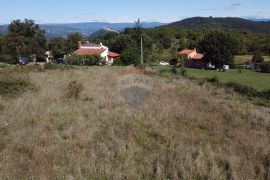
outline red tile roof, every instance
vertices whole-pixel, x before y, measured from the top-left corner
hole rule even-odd
[[[196,50],[185,49],[177,53],[182,54],[189,54],[187,55],[194,53],[195,51]]]
[[[77,50],[73,53],[76,55],[100,55],[106,50],[104,49],[84,49],[82,48]]]
[[[204,56],[203,54],[198,53],[191,59],[194,60],[202,60]]]
[[[108,56],[113,57],[119,57],[120,55],[120,54],[109,51],[108,52]]]

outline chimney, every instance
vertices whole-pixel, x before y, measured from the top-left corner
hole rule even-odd
[[[81,41],[78,41],[78,48],[80,49],[82,45]]]

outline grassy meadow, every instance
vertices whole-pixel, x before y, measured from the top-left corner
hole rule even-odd
[[[202,78],[210,78],[217,77],[222,83],[234,82],[245,85],[250,86],[260,91],[266,90],[270,89],[270,74],[257,72],[254,72],[250,70],[249,70],[242,69],[240,73],[238,69],[232,69],[226,72],[219,72],[215,70],[211,70],[191,69],[185,69],[187,70],[187,74],[189,77]]]
[[[253,55],[237,55],[239,56],[235,56],[235,60],[234,58],[235,64],[240,65],[242,65],[248,62],[251,62]],[[263,56],[265,61],[267,62],[270,61],[270,56]]]
[[[18,88],[20,91],[15,91],[16,96],[7,96],[9,91],[2,90],[0,98],[0,179],[270,179],[270,108],[253,105],[249,101],[235,93],[226,91],[207,84],[200,84],[180,77],[157,75],[153,72],[148,75],[153,81],[153,89],[143,105],[138,109],[131,108],[118,93],[117,82],[119,74],[123,67],[76,67],[70,69],[35,71],[4,72],[0,68],[0,80],[7,88],[13,85],[14,81],[22,80],[27,82],[36,88],[30,88],[22,83]],[[67,95],[75,89],[77,94],[73,97]],[[24,86],[24,92],[20,90],[20,86]]]

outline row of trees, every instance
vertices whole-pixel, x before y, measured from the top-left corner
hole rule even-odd
[[[131,28],[125,29],[121,34],[111,33],[93,40],[95,41],[93,42],[106,44],[113,51],[121,53],[121,59],[118,60],[117,63],[126,65],[131,64],[136,64],[140,63],[140,49],[141,37],[143,37],[143,42],[144,48],[143,55],[145,63],[150,63],[165,60],[169,60],[177,58],[176,51],[186,48],[192,49],[196,46],[201,53],[206,53],[206,59],[217,64],[233,64],[233,56],[236,54],[252,54],[255,52],[259,52],[267,56],[270,52],[270,36],[250,33],[250,32],[225,29],[215,30],[208,29],[196,30],[187,30],[171,27],[162,27],[150,29],[142,29],[139,21],[137,28]],[[38,59],[42,60],[43,55],[46,50],[51,50],[56,58],[63,57],[64,54],[70,53],[76,50],[78,41],[83,40],[81,33],[74,33],[65,38],[61,37],[50,39],[45,39],[45,33],[34,21],[25,19],[24,21],[17,20],[12,22],[8,28],[8,33],[4,34],[0,34],[0,61],[4,60],[9,62],[16,60],[19,55],[24,54],[33,54],[37,55]]]
[[[36,55],[37,59],[44,62],[44,55],[45,51],[50,50],[52,51],[55,58],[63,57],[66,54],[72,52],[77,49],[78,40],[79,42],[83,39],[81,33],[74,33],[70,34],[67,38],[61,37],[56,38],[52,39],[46,39],[45,33],[33,20],[29,20],[25,19],[24,21],[18,20],[13,21],[8,27],[8,32],[5,34],[0,34],[0,61],[8,63],[15,63],[18,56],[24,55],[28,55],[28,56],[32,54]]]
[[[144,48],[144,53],[145,61],[149,63],[157,61],[168,60],[176,58],[176,51],[187,48],[192,49],[196,46],[201,53],[212,52],[218,56],[221,63],[226,58],[227,63],[232,64],[233,62],[233,55],[252,54],[259,52],[265,55],[270,55],[270,36],[266,35],[256,34],[245,31],[241,31],[226,29],[217,29],[187,30],[171,27],[159,27],[161,28],[147,29],[143,29],[142,32]],[[137,33],[135,28],[127,29],[122,34],[108,34],[95,40],[97,42],[102,42],[110,47],[112,50],[122,54],[123,64],[132,63],[126,55],[130,56],[131,53],[138,53],[133,56],[140,57],[139,52],[140,52]],[[208,60],[213,60],[217,57],[210,57],[207,55]]]
[[[10,24],[8,28],[8,32],[4,35],[2,34],[0,39],[1,39],[0,43],[1,43],[0,53],[2,54],[1,59],[5,59],[2,61],[6,61],[10,60],[15,61],[18,55],[27,54],[34,54],[38,56],[39,57],[45,51],[46,47],[46,40],[44,31],[40,29],[38,25],[35,24],[33,20],[27,20],[27,19],[23,21],[23,22],[19,20],[14,21]]]

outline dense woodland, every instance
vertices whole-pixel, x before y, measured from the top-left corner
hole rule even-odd
[[[147,29],[143,29],[144,48],[145,52],[144,53],[147,62],[153,62],[163,60],[168,60],[176,58],[176,51],[188,48],[192,49],[196,48],[203,53],[202,41],[204,40],[205,36],[213,31],[218,31],[222,33],[228,34],[234,41],[235,46],[234,51],[234,55],[254,54],[255,52],[259,52],[264,55],[269,55],[270,51],[270,35],[257,34],[246,31],[239,30],[223,29],[202,29],[188,30],[180,28],[172,27],[159,27],[161,28]],[[129,51],[139,51],[138,46],[138,37],[136,33],[135,29],[126,29],[123,33],[119,34],[113,34],[115,33],[108,34],[95,40],[97,42],[102,42],[110,47],[112,50],[122,54],[126,59],[125,54],[130,54]]]
[[[190,29],[200,29],[205,28],[203,29],[216,28],[229,28],[239,30],[247,30],[251,32],[256,33],[270,34],[270,22],[264,21],[259,22],[241,18],[233,17],[222,18],[216,17],[191,17],[193,18],[189,18],[169,24],[169,26],[177,27],[181,28]]]
[[[231,39],[234,47],[231,51],[234,55],[261,53],[263,55],[270,55],[270,36],[265,34],[257,34],[242,30],[236,30],[220,28],[218,29],[194,29],[190,30],[176,27],[165,26],[151,29],[142,29],[143,42],[144,46],[144,55],[146,63],[152,63],[164,60],[169,61],[177,57],[176,51],[186,48],[196,48],[203,53],[205,48],[202,42],[203,42],[206,36],[214,31],[224,34]],[[51,49],[56,58],[62,57],[68,53],[72,53],[77,47],[77,42],[83,39],[81,33],[76,33],[70,34],[67,38],[59,37],[51,39],[45,39],[45,32],[31,20],[19,21],[21,20],[16,20],[9,25],[8,32],[0,35],[0,61],[10,63],[15,63],[18,56],[22,54],[37,54],[38,60],[43,61],[43,53]],[[121,60],[118,61],[122,64],[130,64],[138,62],[140,50],[139,49],[140,34],[139,36],[135,28],[129,28],[120,33],[107,33],[90,41],[97,43],[101,42],[110,48],[111,50],[121,54]]]

